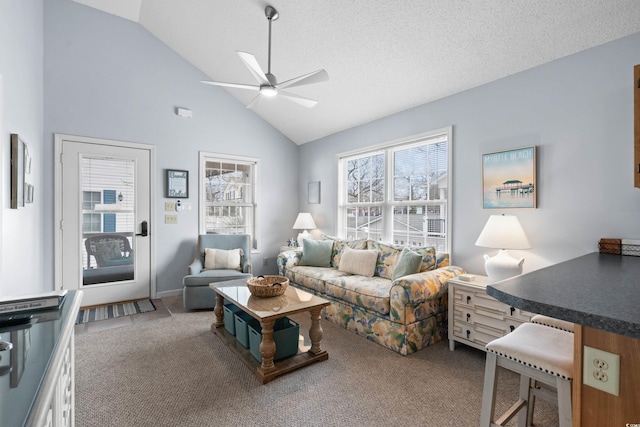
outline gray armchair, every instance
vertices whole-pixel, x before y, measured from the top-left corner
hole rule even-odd
[[[236,234],[232,235],[222,234],[201,234],[198,238],[195,258],[188,268],[187,275],[183,279],[183,303],[185,309],[205,309],[214,308],[216,300],[214,291],[208,287],[210,283],[252,277],[251,270],[251,236],[246,234]],[[243,253],[240,264],[241,271],[233,269],[205,269],[204,253],[206,248],[211,248],[228,250],[241,248]]]

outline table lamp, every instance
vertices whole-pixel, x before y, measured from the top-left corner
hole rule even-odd
[[[492,283],[521,274],[524,258],[518,259],[514,258],[507,253],[506,249],[528,249],[531,247],[524,231],[516,216],[503,214],[490,216],[475,244],[477,246],[499,249],[498,254],[492,258],[484,254],[485,264],[485,269],[490,282]]]
[[[303,212],[298,214],[297,218],[293,226],[293,229],[303,229],[303,232],[299,233],[297,239],[299,248],[302,248],[303,244],[303,239],[310,238],[310,234],[308,233],[307,229],[315,229],[316,225],[310,213]]]

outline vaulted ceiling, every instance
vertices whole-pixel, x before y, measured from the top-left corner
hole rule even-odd
[[[324,68],[329,74],[329,81],[286,90],[292,93],[319,101],[314,108],[306,108],[281,97],[265,99],[254,111],[298,145],[487,83],[640,31],[640,0],[482,0],[274,0],[268,3],[258,0],[73,0],[138,23],[213,80],[256,85],[257,81],[235,53],[241,51],[252,53],[263,69],[267,70],[268,24],[264,10],[268,4],[278,9],[279,17],[272,25],[272,72],[281,81]],[[203,93],[227,90],[243,104],[248,106],[256,92],[240,89],[224,89],[202,84]]]

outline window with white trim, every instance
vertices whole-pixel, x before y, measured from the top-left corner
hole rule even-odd
[[[378,241],[418,247],[433,246],[440,252],[450,252],[451,196],[451,127],[437,131],[418,135],[366,150],[339,155],[338,176],[340,199],[338,210],[338,235],[348,239],[366,238]]]
[[[256,195],[257,171],[258,159],[235,157],[230,157],[207,153],[200,153],[200,230],[201,234],[248,234],[252,236],[253,249],[257,249],[256,225],[257,211]]]

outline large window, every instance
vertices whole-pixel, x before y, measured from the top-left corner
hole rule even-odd
[[[450,252],[450,225],[451,127],[439,131],[423,134],[365,151],[347,153],[339,157],[340,202],[339,207],[339,235],[350,239],[363,238],[411,246],[434,246],[438,251]]]
[[[206,153],[200,153],[200,179],[201,183],[200,200],[200,227],[201,233],[234,234],[248,234],[252,236],[253,248],[257,250],[256,223],[256,212],[257,206],[255,194],[255,188],[257,180],[257,159],[230,157]]]

